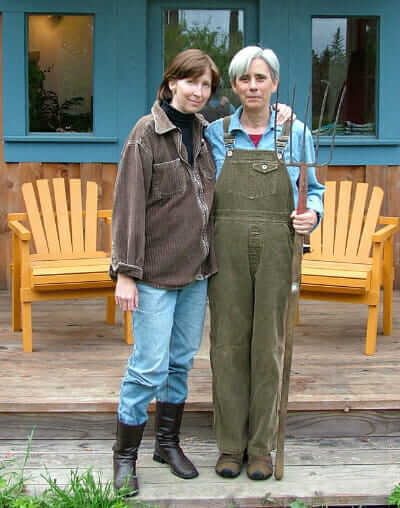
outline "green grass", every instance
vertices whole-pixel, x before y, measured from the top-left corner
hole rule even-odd
[[[15,459],[6,459],[0,463],[0,508],[128,508],[133,506],[137,508],[158,508],[155,504],[151,506],[138,500],[126,500],[123,490],[118,494],[114,492],[111,482],[103,483],[100,475],[95,476],[90,469],[83,472],[76,470],[70,471],[70,480],[67,486],[60,487],[55,480],[50,477],[48,473],[41,476],[48,482],[48,487],[41,495],[29,496],[24,492],[25,482],[25,468],[30,455],[31,445],[34,430],[28,438],[28,444],[21,467],[17,467]]]
[[[21,465],[17,468],[16,459],[6,459],[0,463],[0,508],[128,508],[133,506],[137,508],[160,508],[155,505],[150,505],[138,500],[131,500],[127,501],[123,491],[118,494],[114,492],[111,482],[103,483],[100,475],[95,476],[90,468],[82,473],[77,470],[71,470],[69,484],[62,487],[57,484],[56,480],[51,478],[47,471],[43,476],[49,486],[41,495],[30,496],[25,493],[25,470],[30,454],[34,430],[29,437],[26,451]],[[400,483],[395,485],[388,499],[388,505],[400,508]],[[290,508],[312,508],[299,499],[290,504]],[[233,499],[230,507],[236,507]],[[271,501],[268,494],[266,500]]]

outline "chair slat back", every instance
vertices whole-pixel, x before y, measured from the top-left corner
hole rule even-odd
[[[366,215],[362,234],[358,251],[358,257],[366,257],[370,256],[370,254],[372,243],[372,236],[375,231],[378,222],[384,195],[383,190],[379,187],[374,187],[369,201],[369,206]]]
[[[334,255],[336,257],[340,257],[344,256],[345,252],[348,235],[349,214],[350,210],[350,205],[352,182],[350,181],[342,181],[340,184],[339,198],[338,203],[336,218],[335,236]]]
[[[98,188],[96,183],[88,181],[87,183],[86,200],[85,232],[85,252],[92,252],[96,251],[97,239],[97,214],[98,192]]]
[[[70,184],[71,215],[72,241],[73,251],[75,253],[80,252],[84,252],[84,237],[83,233],[82,210],[81,183],[80,179],[70,179]]]
[[[352,210],[352,215],[345,255],[349,257],[357,257],[358,250],[360,239],[364,218],[365,207],[368,190],[368,183],[358,183],[356,189]]]
[[[326,190],[324,196],[324,214],[322,234],[322,254],[326,256],[332,257],[334,253],[335,229],[335,220],[336,198],[336,182],[326,182]]]
[[[43,221],[45,228],[45,234],[46,234],[49,253],[54,254],[60,254],[60,246],[55,219],[55,215],[53,207],[50,193],[48,180],[37,180],[36,183],[38,191]]]
[[[22,193],[31,229],[35,247],[38,254],[47,254],[49,251],[39,209],[33,187],[32,183],[24,183],[22,186]]]
[[[53,258],[68,255],[83,255],[96,253],[97,240],[98,188],[96,182],[87,182],[85,219],[83,223],[81,181],[77,179],[70,179],[70,213],[68,208],[64,178],[54,178],[53,183],[55,211],[53,205],[48,180],[36,180],[39,199],[38,203],[32,183],[26,183],[22,185],[22,192],[37,254],[41,256],[49,255]]]
[[[351,200],[352,182],[344,181],[340,183],[338,196],[336,196],[337,186],[336,182],[326,182],[326,191],[324,197],[324,215],[321,225],[310,235],[311,253],[308,258],[332,260],[350,260],[354,263],[370,263],[372,236],[376,229],[379,219],[384,194],[382,188],[374,187],[366,210],[368,183],[357,183],[352,207]]]
[[[72,254],[72,246],[70,225],[67,201],[65,187],[65,183],[63,178],[53,178],[53,186],[56,208],[56,213],[59,236],[61,251],[64,254]]]

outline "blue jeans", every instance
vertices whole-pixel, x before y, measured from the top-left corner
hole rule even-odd
[[[193,364],[193,359],[201,343],[205,314],[207,291],[207,280],[195,282],[178,290],[157,289],[138,281],[139,307],[132,315],[133,321],[134,348],[128,362],[124,378],[121,383],[118,417],[121,422],[130,425],[139,425],[147,421],[147,406],[155,396],[158,401],[179,404],[185,402],[187,395],[187,376]]]

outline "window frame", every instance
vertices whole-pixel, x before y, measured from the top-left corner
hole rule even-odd
[[[359,16],[378,16],[376,115],[376,136],[336,136],[336,151],[343,152],[340,147],[359,147],[358,151],[353,149],[354,154],[359,154],[369,147],[381,148],[387,146],[393,146],[400,145],[400,124],[396,118],[397,114],[393,106],[396,102],[395,91],[391,84],[394,78],[393,74],[396,67],[396,57],[389,47],[397,47],[398,37],[396,33],[400,15],[393,16],[393,12],[397,12],[394,0],[389,0],[385,2],[367,2],[355,1],[337,0],[334,5],[323,5],[317,0],[307,0],[297,3],[292,0],[289,18],[289,47],[293,48],[290,54],[289,74],[291,83],[297,75],[309,78],[296,83],[296,96],[300,98],[296,110],[300,113],[304,111],[305,101],[308,92],[307,87],[311,82],[312,72],[312,19],[321,17],[328,18]],[[327,155],[327,149],[331,142],[331,136],[321,136],[320,141],[322,148],[323,155]],[[304,55],[309,55],[305,62]],[[350,159],[348,153],[346,159]]]
[[[257,44],[259,40],[258,33],[259,32],[257,19],[259,8],[256,0],[218,0],[218,2],[210,0],[149,0],[148,7],[147,42],[147,63],[148,73],[147,77],[148,87],[147,103],[150,109],[155,99],[157,90],[162,77],[164,57],[164,21],[163,12],[165,9],[200,10],[218,10],[239,9],[244,11],[244,45]],[[159,47],[162,51],[157,51]]]
[[[84,7],[79,0],[69,0],[68,7],[54,6],[50,0],[36,0],[34,8],[28,0],[21,1],[16,9],[11,0],[3,9],[3,74],[6,78],[3,84],[3,119],[4,159],[8,162],[40,161],[47,162],[114,162],[117,142],[117,97],[115,51],[116,53],[115,28],[116,24],[115,8],[109,6],[106,0],[87,0]],[[33,133],[29,131],[28,75],[27,34],[28,15],[33,14],[54,14],[70,15],[93,15],[94,30],[93,43],[93,131],[89,133]],[[110,22],[110,16],[114,16],[115,22]]]

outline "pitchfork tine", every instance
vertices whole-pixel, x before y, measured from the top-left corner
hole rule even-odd
[[[336,134],[337,130],[337,123],[341,112],[342,106],[343,101],[346,90],[346,83],[343,87],[341,94],[339,103],[334,123],[334,131],[332,137],[331,143],[330,154],[328,160],[329,161],[326,161],[324,165],[328,165],[331,161],[332,160],[335,141]]]
[[[295,102],[296,84],[294,84],[292,92],[291,112],[290,121],[290,130],[289,134],[290,140],[290,162],[294,161],[293,160],[292,147],[292,142],[293,124],[294,110]]]
[[[302,144],[302,161],[306,160],[305,156],[306,136],[307,123],[311,98],[312,90],[312,86],[309,87],[309,92],[307,98],[306,106],[305,110],[304,121],[303,135]]]
[[[326,109],[326,105],[329,88],[330,85],[328,81],[326,81],[326,86],[325,90],[322,104],[320,114],[317,133],[316,138],[315,159],[317,161],[318,161],[318,157],[320,140],[320,136],[323,118]]]

